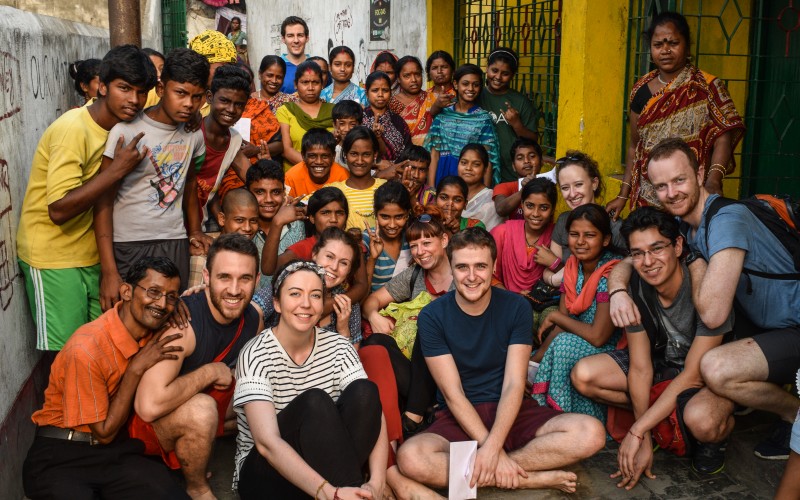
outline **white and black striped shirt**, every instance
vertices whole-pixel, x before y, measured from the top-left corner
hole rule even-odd
[[[343,390],[354,380],[367,378],[356,352],[348,340],[337,333],[317,328],[314,348],[303,365],[296,364],[286,352],[270,328],[254,338],[241,349],[236,367],[236,384],[233,400],[233,406],[237,416],[238,433],[233,488],[237,489],[239,469],[255,443],[254,442],[244,412],[244,405],[256,401],[272,402],[278,415],[293,399],[305,391],[314,388],[323,389],[335,402]]]

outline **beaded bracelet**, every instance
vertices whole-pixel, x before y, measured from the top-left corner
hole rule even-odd
[[[621,292],[626,292],[627,294],[627,289],[625,288],[619,288],[612,291],[608,294],[609,299],[614,295]]]

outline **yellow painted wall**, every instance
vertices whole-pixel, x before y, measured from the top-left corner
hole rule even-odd
[[[454,50],[455,26],[454,27],[455,15],[455,2],[452,0],[427,0],[427,55],[437,50],[445,50],[452,54]]]

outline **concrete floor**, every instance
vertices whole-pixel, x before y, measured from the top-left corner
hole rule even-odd
[[[478,498],[483,500],[562,499],[700,499],[708,500],[768,499],[773,497],[784,469],[785,461],[767,461],[755,457],[752,451],[755,445],[767,437],[775,417],[764,413],[756,412],[750,415],[738,418],[735,430],[729,442],[724,471],[711,477],[699,477],[691,468],[689,459],[679,458],[662,451],[656,453],[653,471],[657,478],[652,480],[645,479],[631,491],[617,489],[614,481],[607,476],[616,470],[616,444],[612,443],[595,456],[572,468],[578,474],[580,485],[577,494],[569,495],[554,491],[507,491],[489,488],[479,490]],[[239,497],[230,489],[236,438],[223,438],[218,441],[210,468],[212,474],[212,487],[220,500],[233,500]]]

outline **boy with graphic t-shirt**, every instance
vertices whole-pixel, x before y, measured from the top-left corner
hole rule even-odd
[[[134,119],[141,110],[147,93],[156,84],[156,70],[146,53],[131,44],[114,48],[107,53],[100,66],[98,98],[88,105],[68,111],[52,123],[43,134],[35,151],[17,233],[17,255],[33,317],[37,327],[37,350],[60,350],[78,327],[97,318],[101,313],[99,299],[100,266],[94,228],[92,208],[97,198],[135,168],[144,155],[136,147],[141,138],[134,133],[118,136],[107,144],[109,130],[120,122]],[[99,172],[103,150],[107,147],[115,152],[116,159]]]
[[[121,279],[133,262],[144,255],[163,256],[175,262],[180,271],[182,289],[186,288],[189,276],[189,246],[195,253],[204,253],[212,240],[201,231],[196,188],[186,189],[187,185],[194,186],[197,169],[202,165],[205,149],[202,131],[187,132],[183,126],[197,111],[202,102],[208,78],[209,64],[205,58],[188,49],[176,49],[167,57],[158,86],[161,101],[130,123],[117,125],[111,132],[100,171],[112,162],[115,154],[112,146],[119,137],[144,132],[143,144],[147,147],[146,156],[132,172],[123,179],[117,191],[109,190],[98,202],[95,208],[95,224],[102,271],[101,288],[101,307],[108,310],[118,299],[118,289]]]

